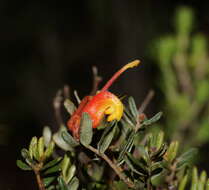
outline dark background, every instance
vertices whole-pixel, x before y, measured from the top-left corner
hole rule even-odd
[[[91,89],[92,79],[91,66],[96,65],[103,79],[101,85],[110,78],[115,71],[128,62],[137,58],[142,61],[142,65],[136,69],[125,73],[111,88],[112,92],[122,95],[126,94],[134,97],[139,105],[147,93],[149,89],[154,88],[158,82],[156,78],[158,70],[149,56],[149,49],[154,39],[173,30],[172,21],[176,8],[180,5],[188,5],[195,9],[198,29],[208,35],[209,29],[209,6],[207,1],[194,1],[136,0],[100,0],[66,1],[8,0],[0,0],[0,7],[0,56],[0,164],[0,189],[5,190],[30,189],[37,189],[32,174],[20,171],[16,166],[16,159],[20,157],[20,149],[28,144],[32,136],[40,136],[44,125],[50,125],[55,131],[57,127],[52,106],[52,101],[57,91],[66,84],[70,85],[72,92],[75,88],[81,97],[87,95]],[[157,111],[161,96],[157,94],[148,109],[148,114]]]

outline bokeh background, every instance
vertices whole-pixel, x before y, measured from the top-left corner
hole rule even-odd
[[[1,51],[0,62],[0,130],[0,189],[10,190],[27,189],[36,189],[32,174],[19,170],[16,166],[16,159],[20,157],[19,151],[22,147],[27,146],[32,136],[40,136],[44,125],[49,125],[56,131],[57,125],[53,111],[52,102],[57,90],[68,84],[72,93],[76,88],[81,98],[91,91],[92,77],[92,65],[97,66],[99,73],[103,78],[101,85],[105,83],[118,68],[130,61],[138,58],[143,62],[137,69],[127,72],[112,86],[111,91],[119,95],[132,95],[139,106],[150,89],[155,89],[155,97],[146,112],[149,116],[161,109],[162,93],[158,88],[160,70],[155,62],[157,62],[149,53],[154,40],[165,34],[174,31],[173,17],[177,8],[182,5],[190,6],[194,10],[196,19],[193,30],[197,30],[208,36],[209,32],[209,3],[205,1],[184,1],[180,0],[174,1],[131,0],[127,1],[95,0],[88,1],[84,0],[76,1],[43,1],[31,0],[27,1],[1,0],[0,5],[0,36],[1,40],[0,47]],[[207,160],[199,165],[203,168],[208,168]],[[207,143],[201,149],[206,152],[208,148]]]

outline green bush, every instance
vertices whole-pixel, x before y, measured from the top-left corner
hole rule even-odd
[[[175,22],[175,33],[163,36],[156,41],[154,50],[152,48],[154,59],[160,70],[161,71],[158,77],[160,82],[158,84],[163,94],[164,100],[162,104],[162,108],[165,113],[165,127],[166,135],[171,139],[176,139],[180,141],[182,145],[185,145],[186,147],[200,145],[209,142],[209,137],[208,133],[209,125],[209,72],[208,41],[205,35],[194,30],[194,15],[193,10],[188,7],[181,7],[176,11]]]

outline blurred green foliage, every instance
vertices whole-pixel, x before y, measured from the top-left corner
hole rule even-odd
[[[163,94],[164,100],[162,106],[165,113],[165,128],[166,134],[171,139],[176,139],[186,146],[195,145],[200,145],[209,142],[209,68],[208,43],[208,39],[204,34],[197,32],[197,29],[194,29],[195,23],[195,16],[193,10],[188,7],[179,7],[177,10],[174,21],[175,32],[161,37],[157,40],[153,49],[153,54],[155,58],[156,62],[160,69],[160,74],[158,77],[158,84]]]

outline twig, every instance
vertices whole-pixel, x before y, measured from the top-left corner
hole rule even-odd
[[[154,96],[154,91],[152,90],[150,90],[142,103],[138,110],[138,113],[139,115],[137,119],[137,123],[135,129],[136,133],[140,128],[141,126],[141,122],[139,117],[141,113],[142,114],[150,102]]]
[[[98,87],[99,83],[103,80],[102,79],[99,75],[98,77],[98,71],[96,66],[93,66],[92,69],[93,75],[93,79],[92,90],[90,94],[91,95],[95,95],[98,89]]]
[[[143,113],[146,108],[154,96],[154,91],[152,90],[150,90],[142,103],[138,110],[139,114]]]
[[[89,145],[87,148],[99,156],[104,159],[115,172],[119,177],[122,180],[129,186],[127,187],[134,188],[134,183],[122,173],[121,174],[121,169],[110,160],[104,153],[100,153],[98,150],[93,147]]]
[[[39,189],[40,190],[45,190],[45,188],[42,178],[41,178],[39,170],[35,169],[34,170],[36,177]]]
[[[53,101],[53,105],[55,113],[55,117],[59,126],[61,126],[63,124],[63,120],[61,114],[61,103],[63,99],[62,96],[62,91],[60,90],[59,89]]]
[[[80,99],[76,90],[74,90],[74,95],[79,105],[81,103],[81,99]]]
[[[64,85],[63,92],[64,98],[66,99],[70,97],[70,87],[68,85]]]
[[[176,173],[177,162],[175,161],[171,167],[170,165],[170,172],[171,172],[169,176],[167,176],[166,181],[167,182],[169,186],[174,186],[175,181]]]

